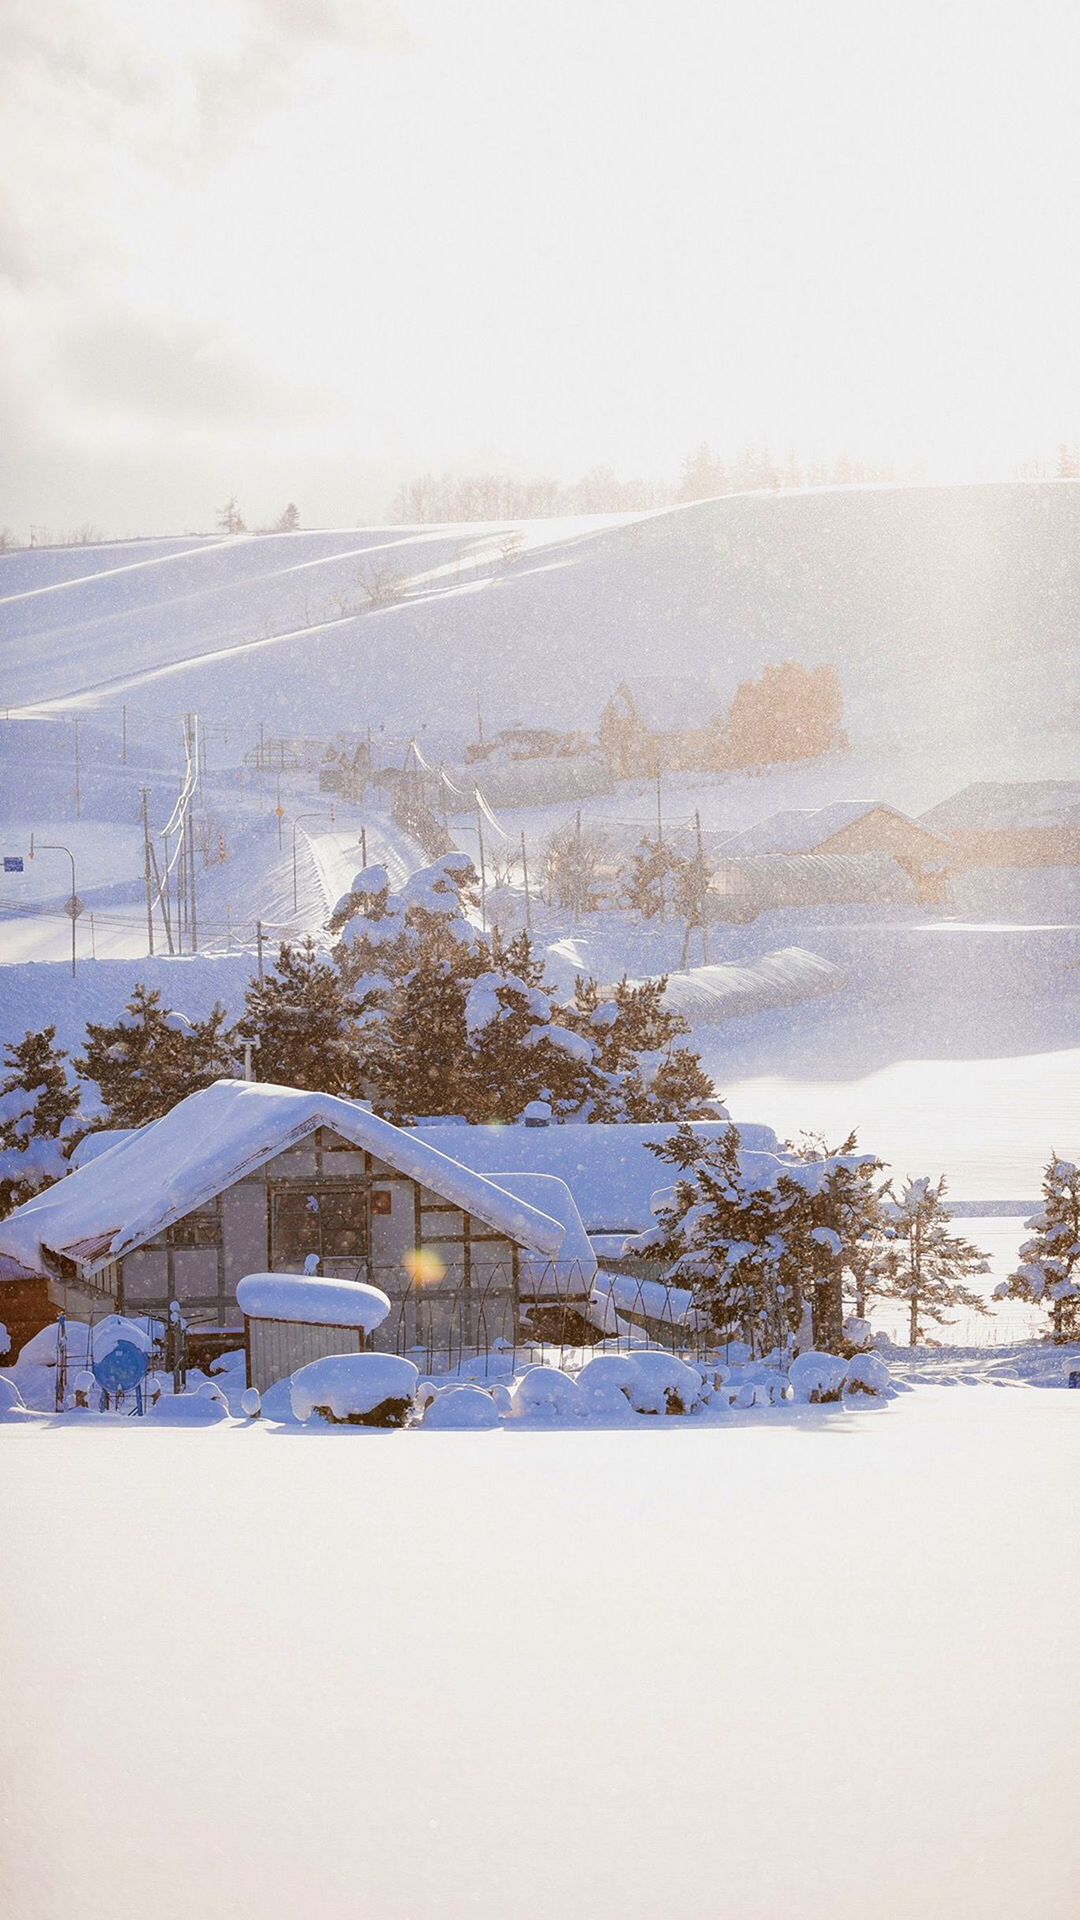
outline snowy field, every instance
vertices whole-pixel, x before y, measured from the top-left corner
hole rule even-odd
[[[1080,1867],[1063,1797],[1080,1761],[1080,1642],[1071,1626],[1080,1567],[1073,1491],[1080,1466],[1080,1394],[987,1386],[919,1389],[886,1407],[727,1414],[717,1425],[675,1420],[636,1431],[309,1434],[256,1428],[170,1429],[129,1421],[4,1427],[0,1530],[19,1549],[0,1561],[0,1760],[6,1912],[30,1920],[152,1912],[157,1920],[282,1920],[323,1913],[386,1920],[655,1920],[672,1912],[818,1920],[855,1910],[886,1920],[1072,1920],[1080,1906]]]

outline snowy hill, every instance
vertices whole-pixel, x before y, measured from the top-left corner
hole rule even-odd
[[[0,558],[0,662],[7,710],[119,707],[156,719],[190,707],[232,726],[315,732],[369,724],[391,745],[414,731],[447,752],[474,730],[477,693],[490,728],[519,722],[591,727],[623,674],[660,668],[710,675],[725,693],[769,659],[834,660],[840,668],[852,746],[889,744],[955,768],[958,740],[978,743],[986,774],[1067,773],[1069,739],[1060,696],[1080,583],[1080,484],[1027,483],[947,488],[883,488],[729,497],[643,515],[524,524],[515,551],[505,529],[476,526],[325,532],[20,553]],[[371,607],[367,592],[380,569],[392,569],[398,602]],[[934,779],[922,804],[942,798],[949,781]]]

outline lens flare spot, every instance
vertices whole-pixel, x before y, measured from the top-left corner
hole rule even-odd
[[[436,1285],[442,1280],[446,1271],[445,1263],[437,1251],[429,1246],[407,1250],[403,1256],[403,1265],[414,1283],[419,1286]]]

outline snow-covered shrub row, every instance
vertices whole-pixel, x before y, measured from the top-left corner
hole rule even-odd
[[[419,1373],[415,1364],[396,1355],[373,1353],[332,1355],[310,1362],[291,1376],[290,1393],[293,1416],[303,1424],[316,1415],[326,1422],[382,1426],[403,1426],[413,1411]]]

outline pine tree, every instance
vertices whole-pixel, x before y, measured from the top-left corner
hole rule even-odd
[[[844,1344],[844,1274],[857,1267],[860,1251],[880,1231],[884,1189],[874,1184],[878,1174],[884,1171],[884,1163],[874,1154],[857,1152],[856,1135],[852,1131],[838,1149],[829,1149],[822,1140],[808,1140],[778,1176],[777,1190],[784,1207],[783,1232],[788,1256],[810,1287],[813,1343],[821,1351],[839,1352]]]
[[[204,1021],[194,1021],[162,1007],[160,992],[137,984],[121,1018],[111,1025],[88,1023],[84,1055],[74,1062],[79,1077],[96,1083],[106,1112],[101,1124],[110,1127],[139,1127],[163,1115],[182,1099],[234,1071],[235,1053],[232,1031],[226,1026],[225,1009],[218,1003]]]
[[[483,1122],[516,1120],[532,1100],[544,1099],[559,1117],[580,1112],[591,1090],[594,1043],[562,1022],[553,993],[543,980],[543,962],[534,955],[527,932],[504,945],[496,934],[490,950],[481,950],[481,959],[489,958],[490,966],[471,980],[464,1013],[469,1037],[469,1083],[464,1105],[468,1117]]]
[[[659,1159],[677,1168],[679,1177],[657,1206],[657,1227],[628,1243],[628,1249],[665,1264],[667,1283],[690,1287],[695,1306],[704,1313],[714,1334],[723,1340],[738,1336],[756,1353],[782,1348],[799,1329],[802,1300],[785,1260],[781,1225],[785,1209],[774,1184],[745,1177],[740,1160],[738,1129],[730,1124],[719,1140],[699,1136],[684,1124],[666,1141],[650,1147]]]
[[[262,980],[250,979],[237,1032],[244,1039],[258,1040],[257,1069],[260,1081],[353,1098],[363,1093],[365,1041],[358,1021],[365,1008],[331,961],[320,956],[309,936],[298,947],[282,942],[275,966]]]
[[[1043,1174],[1043,1205],[1025,1224],[1036,1236],[1020,1245],[1021,1264],[995,1291],[995,1296],[1017,1298],[1047,1307],[1051,1313],[1052,1337],[1058,1344],[1072,1340],[1080,1329],[1080,1173],[1077,1166],[1052,1154]]]
[[[562,1014],[566,1024],[592,1042],[595,1049],[590,1091],[589,1117],[596,1120],[676,1121],[712,1113],[713,1088],[695,1053],[676,1042],[690,1030],[683,1015],[663,1005],[666,977],[631,983],[625,976],[603,999],[595,981],[577,978],[573,1002]]]
[[[989,1271],[986,1256],[977,1247],[949,1231],[951,1217],[943,1203],[946,1179],[942,1175],[935,1184],[927,1177],[908,1181],[894,1209],[893,1236],[888,1240],[880,1260],[881,1290],[886,1296],[905,1300],[909,1306],[909,1346],[916,1347],[925,1336],[924,1320],[948,1326],[947,1309],[960,1305],[983,1314],[990,1312],[983,1298],[962,1284],[964,1278]]]
[[[384,1026],[384,1044],[370,1061],[372,1097],[378,1111],[399,1124],[425,1116],[460,1114],[469,1097],[468,1036],[465,1013],[467,984],[445,959],[422,959],[396,990]]]
[[[299,529],[300,523],[299,509],[291,501],[285,508],[275,524],[274,532],[291,532]]]
[[[79,1088],[68,1083],[64,1064],[67,1054],[55,1046],[55,1026],[26,1032],[20,1041],[7,1046],[7,1075],[0,1087],[0,1217],[67,1172],[65,1149],[79,1102]]]
[[[217,523],[220,531],[230,536],[246,532],[246,527],[235,496],[231,496],[224,506],[218,510]]]

